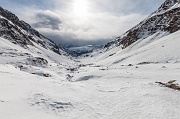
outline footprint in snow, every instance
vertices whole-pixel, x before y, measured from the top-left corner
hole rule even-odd
[[[31,105],[47,111],[58,113],[63,111],[67,111],[72,108],[73,108],[73,105],[69,102],[63,102],[56,100],[52,98],[47,98],[49,97],[42,95],[44,94],[34,94],[32,98],[29,98],[30,103]]]
[[[6,101],[0,100],[1,103],[2,101],[2,103]]]

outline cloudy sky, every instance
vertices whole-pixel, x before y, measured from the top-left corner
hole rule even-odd
[[[57,43],[66,44],[82,45],[95,44],[103,44],[115,39],[115,37],[119,36],[135,25],[141,21],[158,8],[165,0],[0,0],[0,6],[11,11],[17,15],[21,19],[25,21],[31,25],[37,30]]]

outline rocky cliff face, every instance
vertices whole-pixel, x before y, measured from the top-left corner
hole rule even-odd
[[[172,7],[173,5],[178,4],[180,3],[180,0],[166,0],[159,8],[156,12],[156,13],[160,12],[165,11]]]
[[[121,36],[116,39],[116,40],[109,43],[104,46],[105,48],[109,48],[113,46],[121,46],[122,50],[123,49],[129,46],[138,40],[146,38],[156,33],[157,35],[163,33],[169,34],[178,31],[180,28],[180,0],[166,0],[159,8],[158,10],[151,14],[148,18],[141,22],[136,26],[131,29]]]
[[[23,21],[19,20],[19,18],[15,15],[7,10],[6,10],[1,7],[0,8],[0,37],[3,37],[7,39],[16,44],[20,44],[18,45],[25,47],[28,45],[33,45],[34,42],[47,49],[53,50],[55,52],[59,54],[60,54],[60,51],[58,47],[50,40],[42,35],[37,31],[30,26],[30,25]]]

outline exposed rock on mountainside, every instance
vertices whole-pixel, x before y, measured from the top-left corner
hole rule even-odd
[[[180,0],[166,0],[161,6],[158,10],[151,14],[148,18],[141,22],[136,26],[131,29],[121,36],[116,39],[116,40],[109,43],[104,46],[106,48],[108,48],[112,46],[121,46],[122,50],[123,49],[129,46],[138,40],[146,38],[156,33],[157,33],[156,37],[157,36],[163,33],[169,34],[178,31],[180,28]]]
[[[41,46],[47,49],[53,50],[55,52],[59,54],[60,54],[60,51],[58,47],[51,41],[47,38],[42,35],[37,31],[30,26],[30,25],[23,21],[19,20],[19,18],[15,15],[7,10],[6,10],[1,7],[0,8],[0,37],[5,37],[3,38],[7,39],[16,44],[20,44],[18,45],[25,47],[28,45],[33,45],[33,42],[35,42]]]
[[[159,8],[156,12],[161,12],[167,10],[174,5],[178,3],[179,5],[180,1],[180,0],[166,0]]]

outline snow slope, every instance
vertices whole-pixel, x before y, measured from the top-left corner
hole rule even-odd
[[[0,115],[2,119],[59,119],[95,119],[99,118],[102,119],[120,119],[118,118],[127,119],[131,118],[134,119],[171,119],[169,118],[178,119],[180,116],[180,99],[179,101],[180,94],[179,92],[165,87],[162,87],[154,83],[157,81],[167,82],[168,81],[174,79],[180,82],[179,78],[180,76],[180,63],[156,64],[136,65],[131,67],[118,65],[109,67],[105,64],[100,66],[98,63],[84,64],[81,63],[76,65],[71,65],[71,68],[78,69],[69,71],[59,67],[43,68],[45,72],[51,72],[52,77],[45,77],[28,73],[17,68],[11,64],[1,63],[0,68]],[[71,76],[68,80],[67,74]]]
[[[170,62],[175,63],[179,63],[180,59],[180,53],[179,55],[180,49],[179,50],[180,39],[180,31],[177,31],[177,32],[161,38],[158,38],[153,35],[145,39],[141,39],[131,45],[127,48],[123,50],[118,48],[113,48],[107,51],[105,50],[97,52],[94,53],[94,59],[91,59],[97,61],[111,65],[114,64],[114,65],[123,64],[137,64],[145,62],[150,63],[168,63]]]
[[[76,62],[72,61],[53,52],[44,48],[34,47],[33,48],[25,49],[14,44],[3,38],[0,41],[1,45],[0,62],[0,115],[1,119],[58,119],[115,119],[138,119],[179,119],[180,115],[180,95],[179,91],[160,86],[161,85],[154,83],[157,81],[166,82],[170,80],[177,80],[177,83],[180,83],[180,67],[178,51],[179,31],[175,33],[163,38],[151,42],[147,39],[136,43],[127,49],[111,56],[107,53],[108,58],[102,53],[104,55],[90,58],[76,59]],[[49,64],[38,65],[34,65],[26,63],[28,57],[41,57],[47,60]],[[160,60],[158,59],[167,53],[167,58],[174,58],[164,61],[164,57]],[[156,61],[154,62],[138,64],[140,62]],[[116,62],[125,57],[128,57],[120,62]],[[23,67],[17,67],[20,63]],[[114,48],[112,51],[116,52]],[[28,52],[30,55],[26,56]],[[103,60],[98,62],[101,58]],[[134,64],[128,66],[130,63]],[[48,76],[42,74],[49,74]]]
[[[71,58],[63,55],[60,55],[52,51],[42,47],[35,43],[34,42],[34,46],[29,45],[28,44],[26,48],[20,47],[20,46],[10,42],[9,40],[2,38],[0,38],[0,45],[1,43],[0,50],[0,64],[9,64],[14,66],[22,71],[28,72],[35,75],[48,76],[48,75],[50,76],[54,74],[54,72],[48,71],[44,71],[44,68],[48,68],[51,69],[51,67],[60,66],[57,68],[65,67],[65,65],[73,63],[73,59],[72,61]]]

